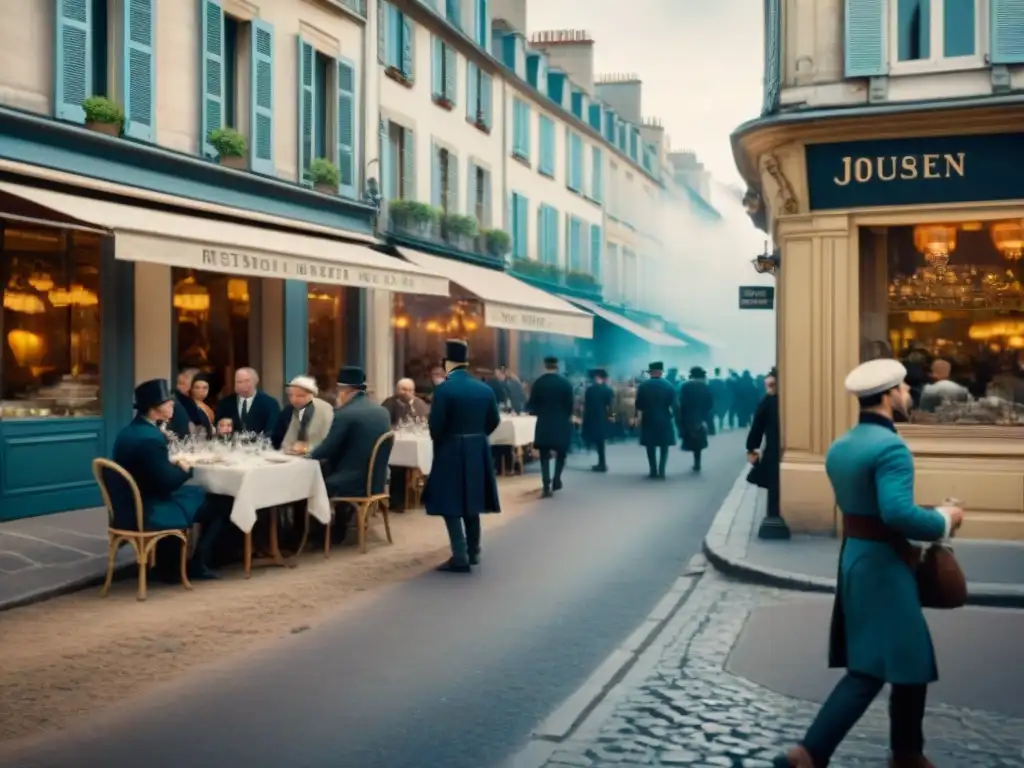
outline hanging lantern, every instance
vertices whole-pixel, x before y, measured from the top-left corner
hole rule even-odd
[[[228,300],[232,302],[243,303],[248,303],[250,299],[247,280],[237,279],[229,279],[227,285],[227,292]]]
[[[48,273],[44,272],[34,272],[30,277],[28,281],[31,286],[41,293],[45,293],[51,290],[54,285],[54,281]]]
[[[1024,228],[1019,220],[1007,221],[993,223],[990,228],[993,243],[1005,259],[1015,262],[1024,257]]]
[[[4,293],[3,303],[4,309],[14,312],[24,314],[39,314],[45,312],[45,307],[41,299],[33,293],[22,291],[8,289]]]
[[[908,318],[911,323],[920,324],[933,324],[942,321],[942,313],[932,310],[918,310],[908,312]]]
[[[939,224],[935,225],[917,225],[914,229],[914,240],[915,248],[924,256],[926,263],[940,275],[944,274],[949,261],[949,256],[956,249],[957,228],[954,226]]]
[[[43,338],[37,334],[16,328],[8,333],[7,340],[16,361],[20,367],[29,367],[38,365],[41,361],[45,350],[45,344]]]
[[[197,284],[194,277],[189,276],[177,284],[174,289],[173,307],[185,312],[206,312],[210,306],[210,297],[206,288]]]

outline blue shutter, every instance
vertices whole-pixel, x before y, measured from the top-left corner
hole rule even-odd
[[[603,201],[603,154],[599,148],[595,147],[593,152],[592,198],[599,203]]]
[[[219,0],[200,0],[202,16],[201,25],[202,64],[201,83],[201,121],[200,144],[204,155],[211,158],[217,157],[217,152],[208,140],[210,132],[223,127],[224,69],[224,20],[223,13]]]
[[[454,104],[456,100],[457,52],[452,46],[443,45],[444,70],[443,95]]]
[[[476,173],[476,167],[472,160],[467,160],[467,204],[466,209],[467,215],[477,218],[476,213],[476,200],[477,196]],[[483,222],[478,220],[478,224],[481,228],[484,226]]]
[[[300,183],[309,184],[308,171],[315,152],[315,95],[314,91],[315,75],[315,51],[312,45],[305,42],[299,37],[298,42],[298,174]]]
[[[379,187],[381,196],[384,201],[390,201],[394,194],[392,179],[394,169],[390,153],[389,122],[380,116],[379,121],[379,154],[378,158],[379,172]]]
[[[483,115],[483,120],[484,124],[487,128],[491,128],[493,124],[492,103],[492,79],[489,73],[480,72],[480,109]]]
[[[459,209],[459,167],[458,156],[452,152],[448,152],[448,181],[447,210],[453,213],[458,213]]]
[[[391,64],[387,57],[388,37],[387,33],[388,29],[387,18],[389,5],[383,0],[378,0],[377,9],[377,59],[380,64]]]
[[[1017,64],[1024,63],[1024,0],[991,0],[990,16],[991,40],[991,64]]]
[[[763,98],[762,115],[772,114],[778,110],[781,84],[781,26],[782,4],[781,0],[764,0],[764,31],[765,37],[764,58]]]
[[[402,31],[402,15],[395,6],[385,3],[385,22],[384,26],[386,34],[385,45],[385,62],[387,66],[401,69],[401,59],[402,49],[401,45]]]
[[[418,196],[416,185],[415,160],[415,139],[413,130],[408,128],[403,128],[403,144],[404,164],[401,170],[403,179],[403,185],[405,193],[405,199],[416,200]]]
[[[517,229],[517,239],[519,254],[520,258],[528,258],[528,199],[520,194],[517,200],[518,206],[517,219],[516,223]]]
[[[414,78],[413,33],[412,23],[407,16],[401,14],[401,38],[402,74],[411,82]]]
[[[443,207],[442,190],[442,172],[440,160],[440,148],[432,142],[431,147],[431,205],[439,209]]]
[[[477,0],[476,22],[478,31],[478,43],[484,50],[489,51],[491,47],[492,34],[491,17],[489,4],[489,0]]]
[[[491,175],[489,171],[485,171],[482,175],[484,185],[482,197],[483,219],[479,224],[490,227],[493,221],[492,202],[492,188]]]
[[[273,26],[261,20],[253,20],[251,27],[250,52],[251,68],[251,109],[250,122],[252,134],[251,149],[251,167],[254,172],[272,176],[276,174],[274,159],[274,37]]]
[[[571,188],[572,186],[572,154],[571,150],[572,138],[571,132],[568,126],[565,129],[565,141],[564,150],[566,165],[565,169],[566,179],[566,185]]]
[[[884,0],[846,0],[845,17],[845,77],[869,77],[885,75],[887,71],[887,60],[884,42],[886,38],[885,31],[886,24]]]
[[[446,19],[457,28],[461,29],[461,12],[459,0],[446,0]]]
[[[339,186],[339,194],[355,199],[357,178],[356,162],[357,124],[356,95],[356,85],[354,64],[350,60],[341,59],[337,61],[338,106],[338,143],[337,156],[340,175]]]
[[[530,158],[532,149],[531,144],[531,111],[528,103],[524,102],[522,109],[522,131],[523,137],[522,144],[524,156],[528,159]]]
[[[92,12],[90,0],[56,0],[55,49],[55,116],[60,119],[81,123],[85,120],[82,102],[92,94],[93,53],[92,48]]]
[[[475,124],[477,119],[479,93],[478,70],[477,65],[467,60],[467,92],[466,117],[468,121]]]
[[[590,249],[591,273],[597,282],[601,284],[602,238],[601,228],[595,225],[591,225],[590,230]]]
[[[155,103],[155,73],[154,40],[155,27],[154,8],[155,0],[124,0],[123,44],[124,48],[123,58],[125,70],[122,86],[125,115],[124,135],[147,141],[154,141]]]
[[[437,37],[432,37],[432,95],[436,97],[440,97],[445,95],[444,68],[444,45],[442,40]]]
[[[515,234],[515,206],[514,202],[515,198],[515,193],[509,193],[507,197],[506,206],[506,224],[505,228],[512,242],[512,248],[511,253],[514,259],[516,257]]]
[[[543,204],[538,207],[536,217],[537,224],[536,231],[537,253],[537,262],[546,263],[545,237],[546,227],[546,206]]]

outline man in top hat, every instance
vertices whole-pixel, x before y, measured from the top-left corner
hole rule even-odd
[[[427,514],[444,517],[450,541],[452,557],[437,570],[456,573],[469,573],[480,557],[481,527],[480,514],[500,512],[499,496],[488,436],[500,425],[500,414],[493,390],[486,384],[475,379],[468,370],[468,344],[461,340],[448,340],[444,362],[447,375],[445,383],[435,389],[428,422],[433,445],[433,463],[422,497]]]
[[[534,445],[539,451],[543,489],[542,494],[546,499],[563,487],[562,476],[568,451],[573,437],[572,419],[575,401],[573,387],[569,380],[558,372],[558,358],[548,356],[544,360],[545,372],[532,385],[527,405],[528,412],[537,417],[534,440]],[[551,460],[553,454],[555,462],[554,475],[551,474]]]
[[[936,509],[915,505],[913,456],[894,426],[895,413],[908,414],[912,403],[906,368],[894,359],[877,359],[859,365],[846,377],[846,389],[860,401],[859,424],[833,443],[826,456],[826,470],[843,518],[843,540],[834,603],[828,664],[847,670],[822,707],[800,745],[774,760],[776,768],[822,768],[886,683],[890,683],[890,767],[895,768],[934,768],[923,755],[923,722],[928,684],[938,679],[933,645],[921,606],[911,556],[917,553],[907,540],[934,542],[948,538],[961,524],[964,512],[951,500]]]
[[[640,444],[646,448],[649,465],[649,477],[653,479],[664,479],[665,475],[669,448],[675,443],[675,416],[676,389],[663,378],[664,366],[662,362],[651,362],[648,371],[650,377],[638,386],[636,394],[636,410],[641,420],[640,427]]]
[[[154,379],[139,384],[134,393],[136,414],[132,422],[120,431],[114,443],[112,459],[131,475],[138,488],[143,503],[143,526],[146,531],[155,531],[192,528],[195,523],[201,523],[202,529],[189,570],[189,577],[199,579],[216,578],[216,574],[209,569],[209,560],[215,542],[230,511],[230,505],[212,503],[201,486],[186,484],[192,476],[192,469],[185,459],[171,460],[168,453],[168,439],[157,425],[171,419],[176,402],[166,379]],[[137,530],[136,511],[131,496],[117,492],[118,485],[112,482],[109,486],[114,517],[113,527],[127,530]],[[177,566],[180,542],[169,540],[158,552],[158,565],[168,579],[177,578]]]
[[[682,450],[691,452],[693,456],[693,471],[698,473],[702,470],[701,462],[702,452],[708,447],[708,423],[712,418],[714,404],[711,390],[708,384],[705,370],[698,365],[690,369],[689,379],[680,389],[678,412],[678,424]]]
[[[591,384],[585,389],[582,422],[582,437],[585,444],[594,447],[597,453],[597,464],[592,467],[593,472],[607,472],[606,455],[606,442],[614,415],[615,392],[608,384],[608,375],[605,369],[599,368],[590,371]]]

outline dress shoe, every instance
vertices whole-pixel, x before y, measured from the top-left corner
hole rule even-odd
[[[553,492],[550,487],[544,487],[542,490],[541,498],[550,498],[553,496]]]
[[[219,574],[203,564],[194,561],[189,564],[188,575],[190,580],[208,581],[217,580],[221,578]]]
[[[806,750],[802,747],[798,746],[790,749],[785,755],[780,755],[773,760],[773,768],[815,768],[812,758]]]
[[[595,465],[591,468],[593,472],[604,473],[608,472],[607,466],[603,465]]]
[[[471,573],[471,566],[468,564],[462,564],[458,563],[452,558],[436,568],[437,572],[454,573]]]
[[[555,492],[560,491],[563,487],[563,482],[559,479],[555,479],[552,484],[552,491]]]
[[[890,757],[889,762],[890,768],[936,768],[924,755],[919,754],[894,754]]]
[[[474,554],[470,554],[468,558],[470,566],[474,566],[479,565],[480,557],[479,553]]]

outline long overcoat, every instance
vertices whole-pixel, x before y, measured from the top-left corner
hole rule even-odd
[[[675,443],[675,412],[676,390],[674,386],[663,378],[652,378],[641,383],[637,389],[636,400],[636,410],[641,415],[640,442],[641,446],[668,447]]]
[[[615,399],[615,392],[609,385],[602,383],[594,383],[585,389],[582,422],[582,440],[589,445],[594,445],[606,440],[608,436],[610,422],[613,416],[613,407]]]
[[[574,388],[567,378],[557,373],[547,372],[539,377],[532,385],[527,406],[528,412],[537,417],[534,440],[534,445],[537,449],[563,452],[569,449],[573,434],[572,418],[575,404]]]
[[[765,395],[759,404],[747,437],[746,447],[748,452],[760,451],[760,458],[750,471],[747,478],[749,482],[766,489],[776,484],[778,480],[778,473],[777,469],[781,459],[781,447],[779,423],[778,395]]]
[[[488,436],[500,425],[500,414],[493,390],[486,384],[475,380],[467,370],[459,368],[451,372],[444,384],[434,390],[428,422],[434,453],[432,468],[423,493],[423,501],[427,514],[455,518],[501,511],[495,470]]]
[[[343,406],[334,410],[332,422],[326,436],[313,450],[309,457],[322,463],[326,488],[331,497],[362,497],[368,493],[368,478],[373,450],[380,437],[391,430],[390,414],[382,405],[375,403],[364,393],[359,392]]]
[[[704,450],[708,445],[707,423],[712,412],[713,406],[712,392],[706,381],[699,379],[690,379],[681,387],[679,396],[678,423],[683,450],[694,452]]]
[[[924,684],[937,680],[937,668],[931,637],[919,600],[915,573],[898,555],[894,547],[886,542],[845,538],[841,551],[830,638],[829,664],[883,680],[892,684]],[[831,446],[826,457],[826,468],[841,514],[877,517],[901,535],[912,540],[927,542],[940,540],[947,534],[945,517],[935,510],[914,504],[914,471],[912,454],[890,421],[872,414],[863,414],[860,423]]]

